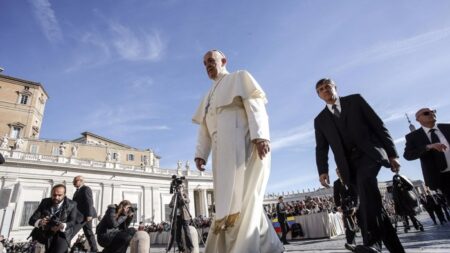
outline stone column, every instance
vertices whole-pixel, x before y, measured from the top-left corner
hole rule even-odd
[[[194,195],[194,191],[193,189],[189,189],[188,192],[188,197],[190,201],[189,204],[189,211],[193,219],[194,217],[195,219],[195,206]]]
[[[147,186],[143,186],[143,206],[142,204],[143,210],[143,216],[144,216],[142,221],[145,223],[146,223],[150,222],[153,215],[152,201],[153,201],[152,191],[152,187]]]
[[[152,216],[154,216],[154,220],[156,224],[157,223],[161,222],[162,215],[161,215],[163,207],[161,205],[161,196],[159,187],[152,187]]]
[[[120,203],[123,199],[121,188],[121,185],[117,184],[113,184],[113,190],[112,199],[112,203],[116,204]]]
[[[103,184],[102,187],[101,200],[100,211],[98,214],[103,216],[107,209],[108,205],[113,204],[113,184]]]
[[[202,197],[202,205],[201,209],[203,210],[203,215],[207,217],[209,217],[208,206],[207,195],[207,191],[206,189],[202,189],[201,193]]]

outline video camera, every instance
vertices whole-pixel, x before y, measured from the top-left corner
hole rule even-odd
[[[180,177],[177,177],[177,175],[172,175],[172,181],[170,187],[170,194],[173,194],[175,190],[176,193],[177,191],[178,186],[182,184],[185,179],[185,177],[184,176]]]

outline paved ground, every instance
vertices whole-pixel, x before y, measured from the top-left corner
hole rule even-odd
[[[404,246],[407,253],[425,252],[434,253],[450,253],[450,222],[443,226],[439,225],[434,225],[429,217],[427,213],[423,213],[417,218],[424,224],[425,232],[416,232],[413,227],[408,233],[404,233],[402,228],[397,229],[401,241]],[[340,236],[330,239],[300,240],[290,241],[291,244],[286,246],[286,253],[295,253],[299,252],[306,253],[319,252],[323,253],[342,252],[350,252],[344,249],[345,236]],[[154,253],[161,253],[165,252],[164,245],[152,245],[151,252]],[[363,243],[360,235],[357,239],[357,243]],[[383,252],[388,252],[385,248]],[[203,252],[201,248],[200,252]]]

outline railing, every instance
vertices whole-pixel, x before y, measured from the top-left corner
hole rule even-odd
[[[160,168],[149,166],[141,166],[127,165],[114,162],[105,162],[89,160],[85,160],[71,157],[44,155],[30,153],[26,153],[21,151],[0,149],[0,153],[8,160],[13,160],[18,161],[18,160],[38,162],[54,163],[72,165],[87,167],[100,168],[108,168],[116,170],[131,171],[149,174],[170,175],[184,176],[207,177],[212,177],[212,174],[208,172],[200,172],[196,170],[192,169],[188,170],[183,170]]]

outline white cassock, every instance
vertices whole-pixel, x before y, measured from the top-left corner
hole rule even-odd
[[[215,200],[215,217],[206,244],[205,253],[283,253],[283,247],[272,225],[263,210],[263,198],[270,172],[270,152],[263,160],[259,159],[256,147],[251,141],[255,139],[263,139],[270,140],[268,118],[265,107],[266,97],[264,92],[254,78],[246,71],[239,71],[232,73],[220,74],[202,101],[193,118],[193,122],[200,125],[195,156],[207,160],[210,153],[212,153],[212,164]]]

